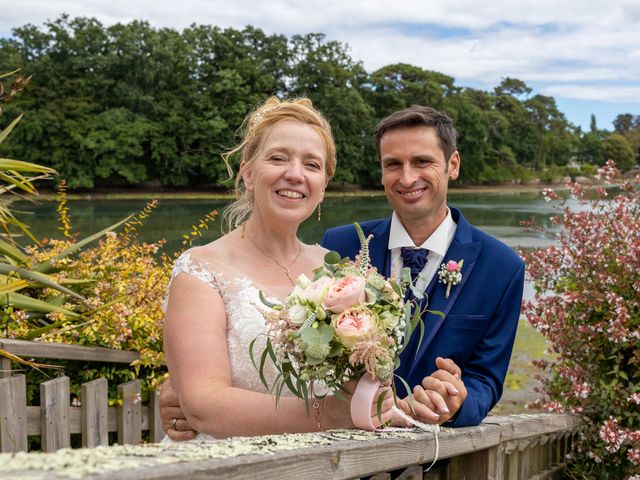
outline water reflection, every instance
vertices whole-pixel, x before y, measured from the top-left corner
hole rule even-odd
[[[549,217],[554,214],[553,206],[535,194],[502,194],[462,195],[450,194],[451,205],[460,208],[471,223],[503,241],[512,248],[531,248],[547,246],[553,241],[537,232],[525,232],[520,225],[521,221],[533,218],[551,230]],[[162,200],[154,213],[146,220],[140,236],[142,240],[153,241],[163,238],[167,240],[167,250],[171,252],[181,249],[181,235],[190,230],[192,225],[209,211],[215,209],[222,211],[227,201],[196,200]],[[383,218],[391,215],[391,209],[383,196],[328,198],[323,203],[321,221],[314,215],[301,226],[300,235],[304,242],[319,242],[325,229],[337,225],[376,218]],[[85,236],[104,228],[144,207],[144,200],[69,200],[70,213],[74,230]],[[60,236],[55,202],[42,202],[36,205],[25,203],[16,204],[17,208],[33,213],[19,217],[30,225],[38,238]],[[221,225],[218,221],[194,243],[203,244],[221,236]]]

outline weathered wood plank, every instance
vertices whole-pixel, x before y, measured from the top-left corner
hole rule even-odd
[[[0,379],[10,377],[12,374],[12,364],[11,360],[3,356],[0,356]],[[0,348],[2,348],[1,346],[0,344]]]
[[[496,456],[494,450],[499,447],[492,447],[494,448],[479,451],[475,451],[464,455],[454,457],[450,461],[448,468],[448,477],[452,479],[477,480],[485,480],[489,478],[490,466],[490,462],[496,463]],[[495,470],[495,465],[493,465],[491,470]]]
[[[450,480],[448,477],[448,468],[447,470],[448,464],[440,467],[436,466],[432,469],[427,472],[425,472],[423,476],[423,480]],[[428,464],[425,468],[428,468]]]
[[[65,448],[70,446],[69,418],[70,388],[69,377],[63,376],[55,379],[44,382],[40,385],[40,409],[41,431],[42,450],[46,452],[52,452],[61,448]]]
[[[239,480],[247,480],[257,478],[271,478],[292,479],[301,477],[308,480],[319,479],[352,479],[403,468],[413,465],[428,465],[433,458],[435,447],[433,434],[423,433],[411,438],[379,438],[365,442],[350,440],[339,440],[331,445],[279,452],[266,455],[251,455],[221,459],[215,459],[176,464],[157,464],[149,467],[119,471],[117,475],[119,480],[187,478],[200,479],[220,479],[233,478]],[[442,456],[466,455],[475,453],[484,455],[484,460],[479,456],[478,464],[486,464],[491,473],[492,451],[499,445],[506,453],[511,452],[506,462],[510,463],[532,447],[546,444],[537,440],[539,436],[535,433],[530,436],[500,443],[502,427],[509,429],[509,419],[505,418],[503,425],[483,425],[476,427],[442,431],[439,436]],[[553,478],[554,469],[548,468],[532,477],[537,479]],[[94,480],[113,480],[113,471],[90,477]],[[509,478],[521,478],[517,460],[513,469],[508,469]],[[471,478],[469,468],[457,478]],[[540,418],[528,418],[529,423],[539,422]],[[50,478],[64,478],[62,475],[55,477],[53,473]]]
[[[516,448],[511,454],[507,455],[505,462],[506,464],[506,469],[505,476],[506,480],[519,480],[519,452]]]
[[[2,339],[0,342],[0,348],[16,355],[21,356],[40,358],[49,358],[69,360],[94,361],[114,363],[122,363],[129,364],[141,357],[138,352],[116,350],[102,347],[93,347],[78,345],[17,340]]]
[[[504,448],[500,445],[487,450],[488,467],[487,476],[488,480],[504,480],[505,466],[505,457]]]
[[[398,480],[422,480],[423,476],[423,468],[417,464],[416,466],[412,466],[406,469],[398,476]]]
[[[543,414],[522,414],[503,416],[489,416],[483,421],[481,425],[500,425],[502,437],[503,441],[515,440],[523,438],[528,438],[560,431],[569,431],[577,428],[583,423],[578,416],[566,414],[557,414],[545,413]]]
[[[26,382],[25,375],[21,374],[6,378],[0,380],[0,452],[18,452],[27,450],[27,431],[26,392]]]
[[[390,473],[386,472],[381,472],[379,473],[374,475],[370,477],[370,480],[391,480],[391,476]]]
[[[531,476],[528,480],[560,480],[564,478],[563,473],[563,466],[556,466],[547,469],[536,475]]]
[[[118,423],[117,427],[118,433],[118,444],[137,444],[141,442],[142,419],[141,388],[139,379],[118,386],[118,396],[122,401],[122,405],[119,405],[117,409],[118,413],[117,417]]]
[[[82,442],[82,447],[92,447],[100,445],[108,445],[108,380],[101,378],[82,384],[81,389],[81,420]]]
[[[159,390],[150,393],[149,418],[149,424],[150,438],[152,442],[161,442],[165,434],[162,426],[160,413]]]
[[[27,406],[27,435],[37,436],[41,434],[40,407],[36,406]],[[81,418],[81,407],[69,407],[69,430],[71,434],[78,434],[82,433]],[[107,426],[108,432],[116,432],[118,428],[117,407],[108,407],[108,413]],[[142,407],[142,430],[148,430],[149,422],[149,407]]]

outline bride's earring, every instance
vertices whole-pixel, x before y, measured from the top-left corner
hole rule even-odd
[[[319,203],[317,209],[317,220],[320,221],[321,221],[321,203]]]

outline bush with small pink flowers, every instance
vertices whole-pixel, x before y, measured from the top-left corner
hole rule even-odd
[[[574,183],[567,184],[569,198],[564,199],[552,189],[543,192],[547,200],[559,203],[560,214],[551,220],[560,229],[554,246],[523,253],[529,277],[534,283],[536,293],[533,300],[524,303],[523,310],[529,322],[546,337],[553,360],[536,361],[546,374],[541,376],[543,398],[538,401],[539,406],[549,411],[570,412],[583,416],[585,426],[577,441],[566,473],[573,478],[632,478],[640,473],[640,284],[640,177],[623,179],[611,160],[599,172],[599,177],[605,186],[588,189]]]

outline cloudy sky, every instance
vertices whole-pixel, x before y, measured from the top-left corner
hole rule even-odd
[[[267,0],[181,0],[177,1],[157,0],[22,0],[3,7],[0,13],[0,36],[10,36],[12,28],[29,23],[38,25],[65,12],[73,16],[93,16],[107,24],[143,18],[155,26],[181,28],[197,23],[240,28],[249,23],[269,33],[285,34],[323,32],[330,39],[348,43],[353,58],[362,60],[368,72],[391,63],[403,62],[442,72],[454,77],[457,85],[491,89],[507,76],[522,79],[537,93],[554,96],[560,108],[574,124],[588,128],[591,113],[595,114],[600,128],[612,129],[611,122],[619,112],[640,115],[640,1],[636,0],[510,0],[475,1],[469,0],[394,0],[390,1],[360,0]]]

